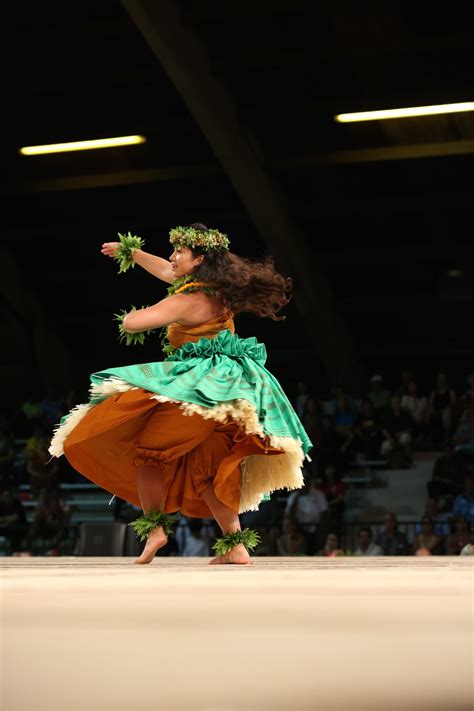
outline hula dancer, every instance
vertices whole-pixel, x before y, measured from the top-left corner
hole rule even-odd
[[[111,368],[91,375],[90,401],[74,408],[56,428],[49,452],[57,458],[63,453],[74,468],[102,488],[142,508],[143,516],[130,525],[146,544],[136,563],[149,563],[171,534],[177,510],[189,517],[214,518],[224,534],[216,541],[212,564],[249,564],[249,553],[259,542],[257,531],[241,530],[238,513],[257,509],[265,494],[281,488],[294,489],[303,486],[301,465],[312,444],[277,380],[265,368],[266,348],[253,337],[244,339],[235,334],[233,316],[243,310],[279,321],[278,311],[289,301],[292,281],[276,272],[271,259],[254,263],[230,252],[228,236],[200,224],[172,229],[169,237],[174,250],[168,261],[143,251],[143,239],[120,235],[120,242],[104,243],[101,252],[119,262],[121,273],[136,264],[170,285],[167,297],[150,307],[130,310],[117,316],[120,335],[128,344],[139,343],[152,331],[161,327],[165,361]]]

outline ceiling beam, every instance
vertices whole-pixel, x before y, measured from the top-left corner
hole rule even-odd
[[[25,181],[12,179],[0,188],[1,195],[97,188],[188,179],[194,177],[209,176],[222,174],[223,168],[217,162],[191,165],[162,167],[80,175],[69,175]],[[287,158],[278,158],[267,161],[267,168],[273,172],[280,173],[297,169],[399,160],[430,158],[474,154],[474,140],[455,141],[369,148],[311,154]],[[356,211],[359,211],[363,201],[353,201]],[[328,211],[324,203],[321,207],[323,213]],[[406,200],[402,197],[400,201],[402,205]],[[395,198],[396,210],[399,200]]]
[[[441,157],[474,153],[474,140],[459,140],[455,141],[428,143],[421,143],[404,145],[386,146],[319,153],[314,153],[284,160],[280,159],[270,166],[277,170],[281,170],[311,166],[324,166],[365,163],[426,158]]]
[[[141,32],[154,54],[173,83],[203,132],[261,236],[284,270],[292,275],[295,281],[295,301],[306,328],[306,336],[316,347],[331,380],[356,385],[362,374],[355,360],[353,343],[346,325],[337,312],[334,296],[325,275],[314,260],[310,263],[307,245],[289,216],[285,197],[263,168],[263,157],[256,141],[239,121],[230,93],[212,74],[206,49],[199,40],[196,34],[183,26],[176,3],[166,0],[122,0],[123,5]]]

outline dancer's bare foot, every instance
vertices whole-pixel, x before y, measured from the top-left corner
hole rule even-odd
[[[144,549],[140,556],[133,562],[136,564],[146,564],[152,561],[157,551],[165,545],[166,545],[168,539],[164,532],[163,527],[159,526],[152,530],[148,535]]]
[[[247,550],[243,544],[239,544],[230,551],[224,555],[218,556],[214,558],[210,561],[210,564],[233,564],[252,565],[249,554]]]

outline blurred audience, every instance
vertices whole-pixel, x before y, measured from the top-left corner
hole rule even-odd
[[[398,530],[398,524],[397,519],[394,513],[390,512],[384,516],[384,530],[379,533],[376,539],[376,543],[382,550],[384,556],[408,556],[410,553],[410,548],[406,534]]]
[[[58,490],[42,488],[39,493],[37,505],[27,540],[28,547],[34,548],[35,541],[39,538],[47,539],[49,543],[50,553],[60,554],[60,546],[63,541],[67,540],[69,533],[69,528],[72,514],[71,507],[67,505]]]
[[[373,541],[373,536],[371,528],[367,526],[363,526],[359,528],[358,535],[358,544],[353,553],[354,556],[380,556],[384,555],[382,548]]]
[[[442,538],[435,533],[434,528],[434,520],[428,516],[424,516],[421,521],[421,533],[416,534],[412,542],[412,551],[416,556],[418,549],[427,549],[431,555],[439,555],[442,551]]]
[[[283,522],[283,532],[278,537],[276,541],[278,553],[279,555],[284,556],[307,555],[307,552],[305,536],[297,522],[287,515]]]

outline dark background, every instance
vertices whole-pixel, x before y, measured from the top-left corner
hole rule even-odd
[[[378,371],[394,382],[403,368],[414,368],[421,386],[429,389],[439,368],[447,371],[453,386],[463,387],[465,375],[473,370],[473,196],[474,114],[469,113],[342,125],[333,120],[339,112],[473,100],[474,12],[456,3],[435,5],[425,2],[326,2],[290,0],[251,2],[180,1],[172,3],[179,32],[168,20],[170,2],[126,3],[106,1],[19,3],[5,17],[11,43],[7,61],[4,116],[8,126],[2,148],[4,182],[1,187],[2,239],[1,265],[2,365],[5,403],[11,405],[26,394],[43,394],[47,386],[87,388],[89,372],[129,363],[161,359],[158,337],[149,337],[143,348],[120,345],[113,315],[123,308],[152,304],[164,296],[166,286],[137,268],[119,276],[115,264],[100,254],[100,245],[127,230],[146,238],[145,250],[168,257],[168,229],[198,220],[229,234],[234,252],[250,257],[273,253],[279,270],[295,278],[295,297],[283,324],[243,316],[236,322],[240,336],[256,335],[268,345],[269,366],[291,391],[299,378],[306,381],[321,394],[338,379],[353,392],[362,392],[370,375]],[[20,146],[139,133],[148,137],[144,146],[36,157],[19,156]],[[148,23],[158,29],[166,62],[160,62],[129,13],[131,6],[152,9]],[[221,132],[229,140],[225,155],[215,149]],[[205,59],[203,73],[192,58],[196,49]],[[209,79],[225,93],[210,94],[205,84]],[[177,56],[183,65],[170,74],[168,63]],[[251,157],[243,161],[240,145],[245,145]],[[264,182],[275,199],[265,200]],[[211,118],[204,127],[201,112]],[[263,176],[255,189],[255,174]]]

